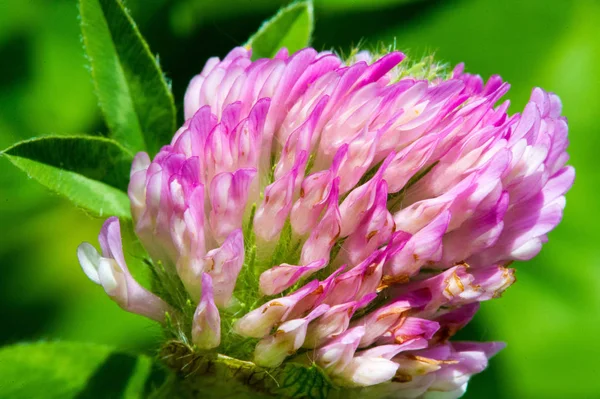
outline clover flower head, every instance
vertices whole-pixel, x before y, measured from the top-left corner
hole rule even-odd
[[[252,60],[250,50],[236,47],[222,60],[210,58],[201,73],[192,79],[185,95],[185,123],[153,159],[141,152],[132,164],[129,194],[136,233],[150,256],[157,275],[156,294],[141,287],[129,273],[123,255],[118,218],[108,218],[100,235],[101,255],[88,243],[81,244],[78,253],[84,272],[124,309],[164,323],[200,353],[220,352],[265,368],[279,368],[292,361],[318,366],[336,386],[349,389],[361,387],[375,397],[406,398],[450,398],[462,396],[471,375],[481,372],[503,343],[459,342],[450,339],[474,317],[480,302],[497,297],[516,280],[510,262],[534,258],[562,216],[566,193],[574,180],[574,169],[567,164],[567,125],[558,96],[536,88],[522,113],[508,115],[508,101],[498,103],[510,86],[495,75],[486,82],[457,66],[451,73],[420,77],[403,65],[404,54],[394,51],[379,57],[362,51],[346,61],[335,54],[307,48],[290,55],[284,48],[274,58]]]

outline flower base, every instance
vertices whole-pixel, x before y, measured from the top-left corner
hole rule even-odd
[[[321,399],[337,397],[340,392],[320,369],[316,366],[308,366],[297,363],[289,362],[276,369],[269,369],[260,367],[249,361],[244,361],[220,354],[203,354],[196,352],[190,347],[180,341],[170,341],[164,345],[160,352],[160,356],[166,366],[174,370],[178,378],[171,388],[176,388],[177,397],[194,399],[229,398],[261,399],[276,398],[304,398]],[[170,388],[169,393],[173,394]]]

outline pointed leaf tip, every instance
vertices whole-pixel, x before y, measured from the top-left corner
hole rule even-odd
[[[282,48],[287,48],[290,54],[308,46],[310,43],[314,26],[313,4],[312,1],[299,1],[281,9],[275,16],[264,22],[260,28],[247,42],[246,47],[252,48],[252,59],[255,60],[261,58],[272,58]]]
[[[125,192],[128,184],[128,172],[133,158],[130,152],[114,140],[91,136],[47,136],[27,140],[17,143],[1,152],[0,154],[29,176],[56,193],[67,198],[76,205],[93,214],[101,217],[115,215],[125,218],[131,218],[129,200]]]

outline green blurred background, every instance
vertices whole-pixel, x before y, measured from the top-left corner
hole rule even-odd
[[[568,196],[564,222],[550,235],[550,241],[536,260],[518,266],[518,282],[499,300],[486,303],[461,338],[508,341],[508,348],[492,360],[490,368],[472,381],[467,398],[600,398],[600,288],[599,213],[595,195],[600,194],[597,154],[600,143],[598,116],[600,109],[600,0],[420,0],[315,0],[316,14],[315,48],[345,50],[360,42],[373,46],[396,41],[396,47],[419,56],[430,50],[452,65],[464,60],[468,71],[487,77],[496,72],[511,83],[512,112],[522,109],[534,85],[558,93],[564,102],[564,114],[569,118],[571,163],[577,168],[576,184]],[[55,339],[98,342],[151,353],[161,335],[157,327],[140,317],[123,312],[86,278],[77,265],[74,248],[83,240],[94,242],[101,224],[42,188],[1,158],[0,169],[0,346],[23,340]],[[80,39],[75,0],[0,0],[0,148],[19,140],[39,135],[83,133],[100,134],[106,131],[98,111]],[[171,80],[179,110],[187,82],[211,55],[223,56],[232,47],[240,44],[285,1],[269,0],[130,0],[126,3]]]

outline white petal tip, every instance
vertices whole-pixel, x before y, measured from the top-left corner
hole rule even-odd
[[[100,284],[100,279],[98,273],[98,269],[100,265],[101,257],[97,250],[90,243],[84,242],[77,247],[77,256],[80,264],[84,272],[90,280],[97,284]]]

